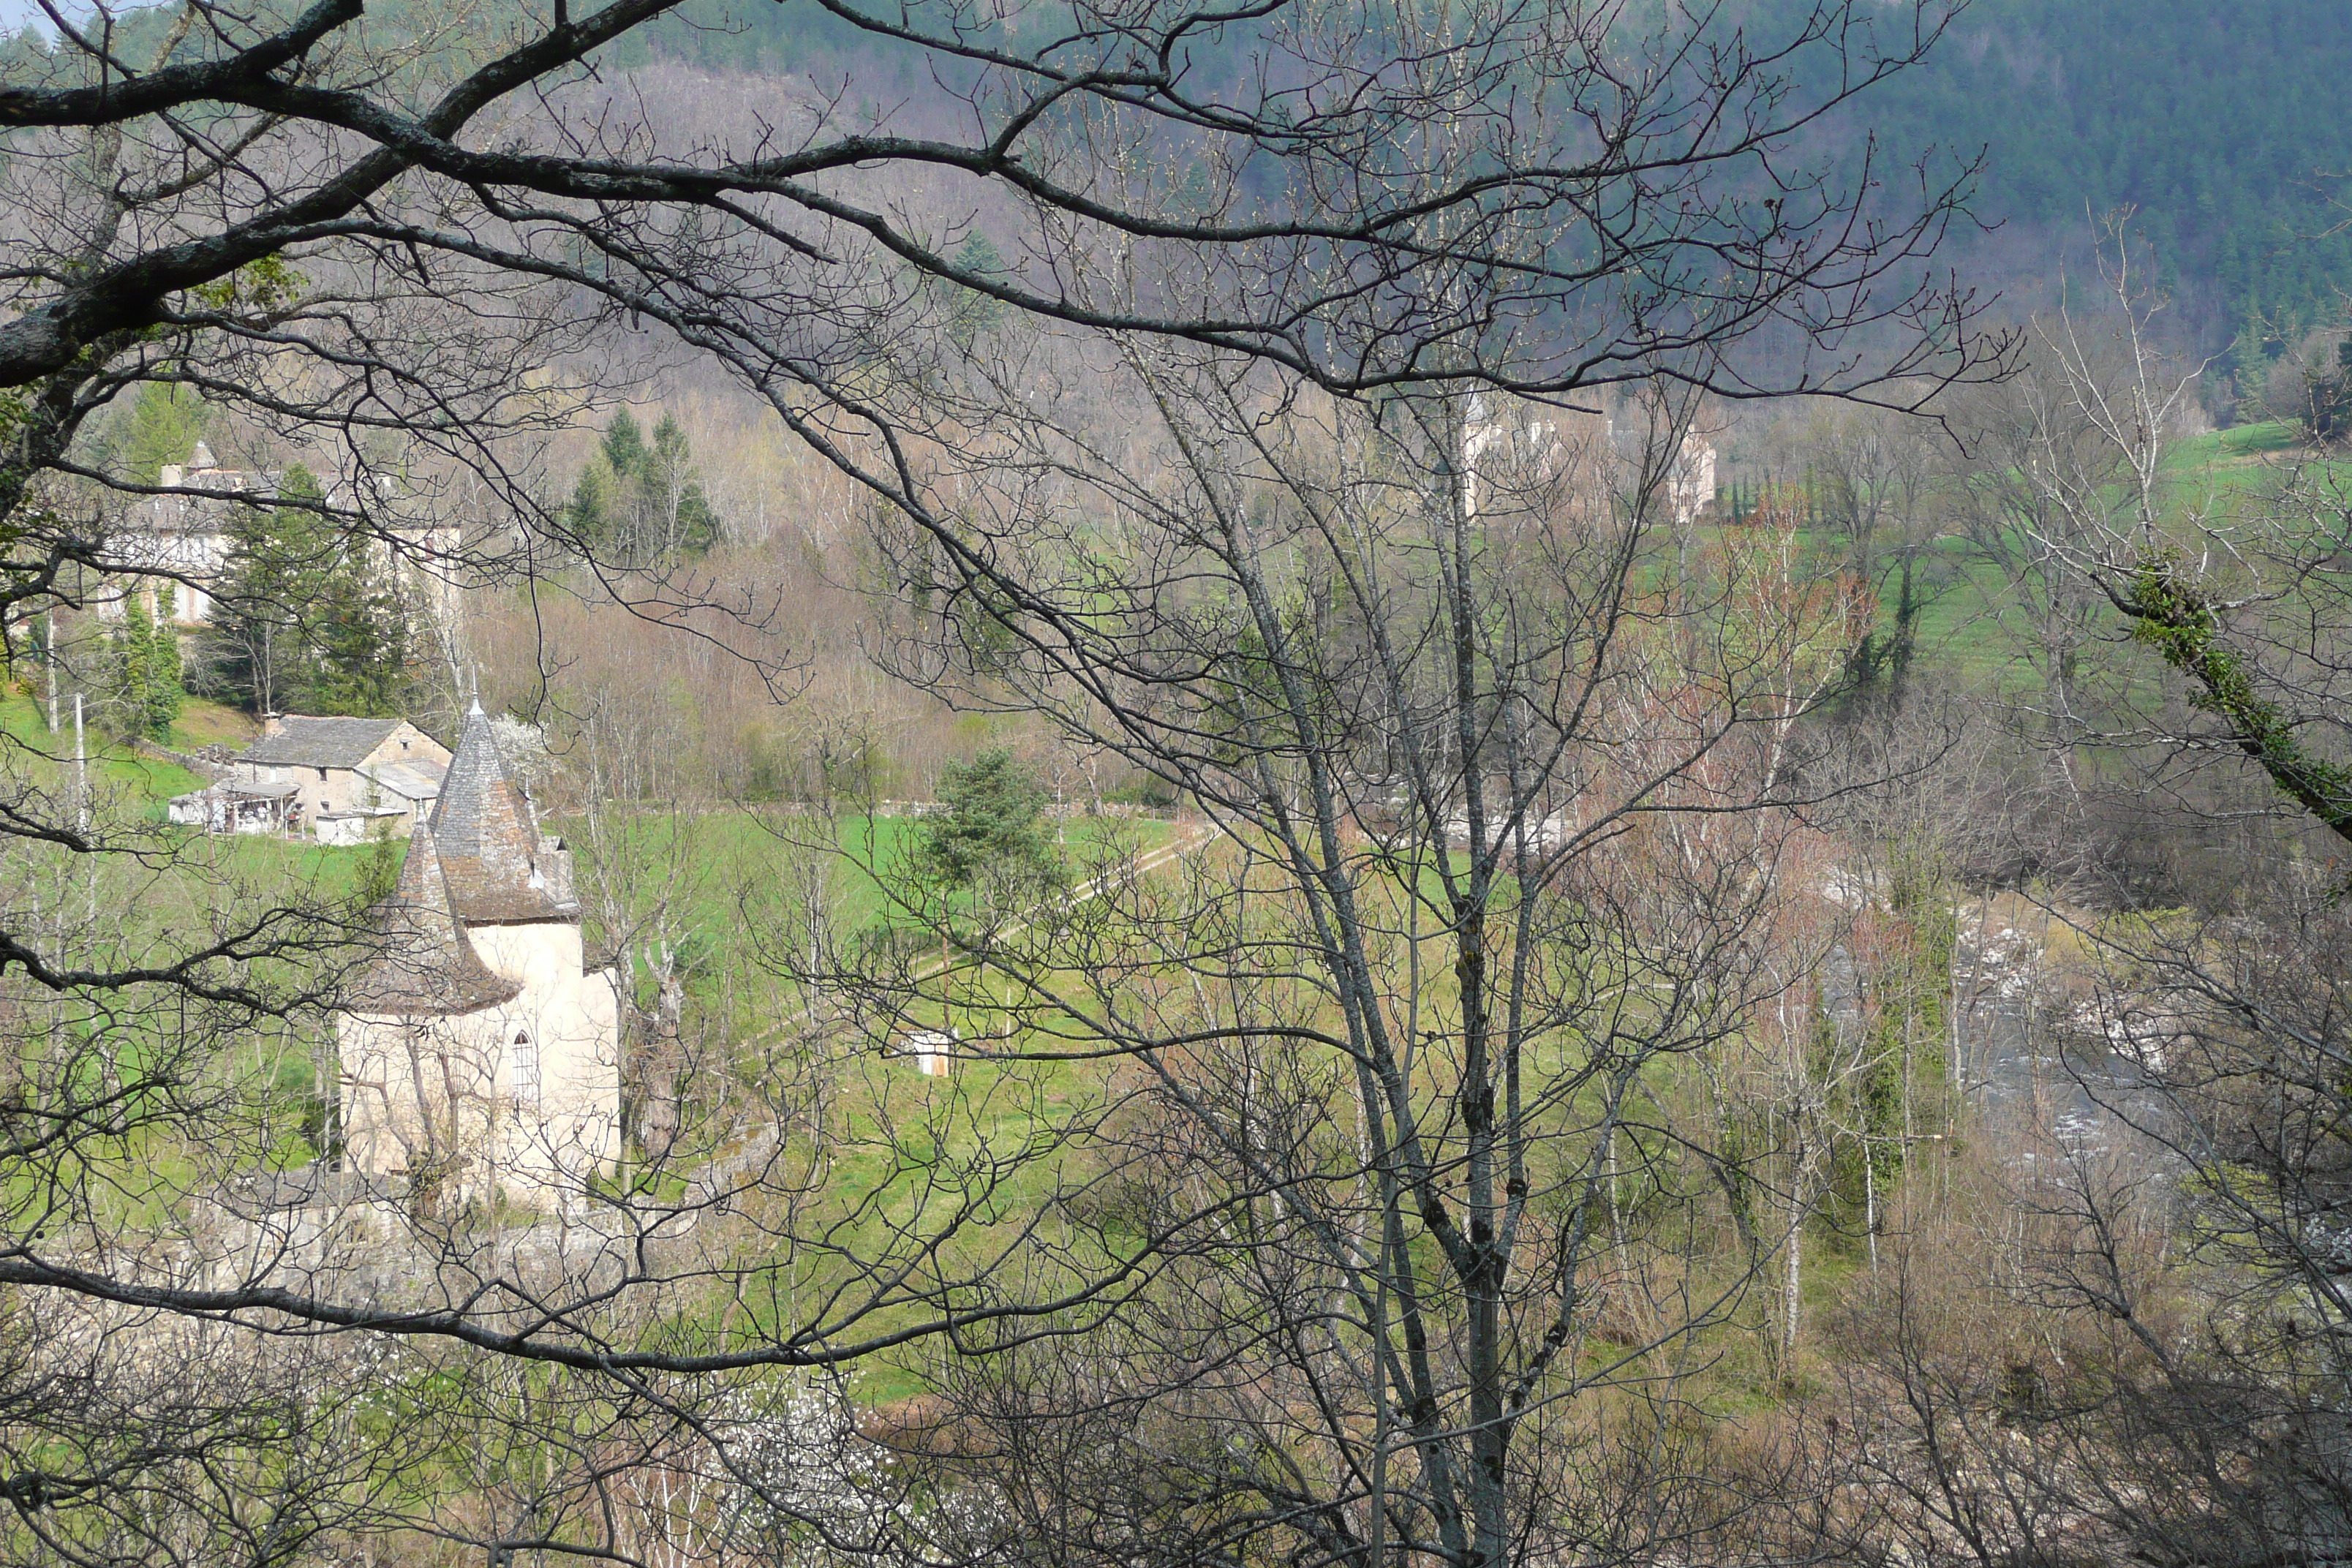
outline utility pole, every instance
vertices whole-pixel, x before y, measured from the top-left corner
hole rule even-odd
[[[78,833],[87,838],[90,823],[90,807],[84,731],[84,696],[78,691],[74,698],[75,761]]]

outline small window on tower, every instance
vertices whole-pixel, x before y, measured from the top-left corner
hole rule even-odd
[[[518,1031],[513,1039],[511,1056],[512,1086],[517,1099],[525,1103],[537,1104],[541,1090],[541,1068],[538,1047],[527,1030]]]

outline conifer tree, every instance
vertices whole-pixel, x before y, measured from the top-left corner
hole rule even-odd
[[[616,476],[627,476],[637,472],[646,458],[646,448],[639,427],[630,412],[625,407],[617,411],[607,428],[603,445],[603,456],[609,470]]]
[[[182,660],[177,634],[170,627],[172,591],[168,585],[158,590],[158,616],[152,616],[135,595],[126,604],[123,623],[109,638],[107,673],[116,729],[122,736],[165,740],[185,700]]]
[[[942,891],[974,889],[994,882],[1035,893],[1057,881],[1062,868],[1043,827],[1045,791],[1009,749],[999,747],[984,751],[969,764],[951,763],[944,769],[940,792],[947,811],[924,819],[913,862],[918,873]]]
[[[205,437],[209,422],[205,406],[196,394],[178,383],[146,384],[114,422],[118,460],[130,478],[141,483],[158,483],[163,466],[185,463],[196,444]]]
[[[649,445],[628,410],[621,409],[607,427],[601,448],[579,474],[562,518],[576,544],[590,551],[609,550],[630,564],[646,565],[709,550],[717,542],[717,518],[701,484],[687,435],[674,416],[665,412],[656,424]]]
[[[226,693],[261,713],[278,710],[298,681],[303,646],[303,616],[337,551],[315,512],[302,504],[287,504],[268,511],[239,507],[230,521],[231,545],[219,591],[209,646],[215,678]],[[281,500],[297,503],[319,500],[321,492],[312,474],[298,465],[286,472],[278,485]]]
[[[367,557],[364,547],[342,535],[318,509],[324,493],[314,476],[297,465],[279,482],[280,505],[268,510],[241,509],[232,526],[234,541],[223,576],[210,649],[215,679],[225,694],[259,712],[289,709],[361,715],[389,715],[401,711],[412,651],[408,610]]]

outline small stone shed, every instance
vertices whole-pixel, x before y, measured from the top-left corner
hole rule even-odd
[[[167,806],[168,820],[176,825],[199,826],[215,835],[275,833],[288,830],[289,811],[299,794],[299,785],[289,783],[242,786],[224,779],[198,791],[173,797]]]

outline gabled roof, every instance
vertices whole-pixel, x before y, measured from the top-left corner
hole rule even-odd
[[[522,986],[492,972],[482,961],[457,917],[431,830],[421,824],[414,830],[396,889],[378,909],[383,948],[357,974],[345,1002],[352,1012],[404,1016],[450,1016],[469,1013],[513,999]]]
[[[396,719],[289,716],[284,717],[280,732],[261,737],[235,760],[265,767],[288,765],[354,769],[404,721]]]
[[[548,856],[524,794],[509,777],[488,721],[477,703],[470,714],[445,776],[431,821],[454,906],[462,920],[476,922],[514,923],[572,919],[577,915],[577,902],[560,901],[549,891],[543,858]]]

